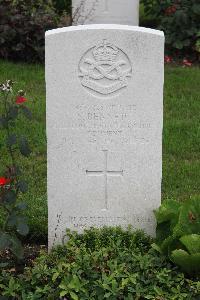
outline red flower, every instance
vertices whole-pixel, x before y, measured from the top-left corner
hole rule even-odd
[[[173,6],[169,6],[165,11],[165,15],[170,15],[176,12],[177,9],[175,5],[171,5]]]
[[[183,59],[183,66],[186,66],[191,67],[192,66],[192,62],[186,59]]]
[[[165,63],[169,63],[172,62],[172,57],[171,56],[167,56],[167,54],[164,58]]]
[[[3,186],[9,183],[10,183],[10,179],[4,177],[0,177],[0,186]]]
[[[25,97],[21,96],[17,96],[16,99],[15,103],[18,104],[20,104],[26,102],[27,100]]]

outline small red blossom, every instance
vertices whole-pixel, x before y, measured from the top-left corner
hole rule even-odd
[[[182,61],[183,66],[186,66],[191,67],[192,66],[192,62],[186,59],[183,59],[183,63]]]
[[[0,186],[3,186],[9,183],[10,183],[10,179],[4,177],[0,177]]]
[[[175,5],[171,5],[173,6],[169,6],[165,11],[165,15],[170,15],[176,12],[177,8]]]
[[[25,97],[21,96],[17,96],[16,99],[15,103],[18,104],[20,104],[26,102],[27,100]]]
[[[166,63],[171,63],[172,61],[172,57],[167,55],[164,57],[165,64]]]

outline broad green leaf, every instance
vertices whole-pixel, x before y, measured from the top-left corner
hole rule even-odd
[[[20,240],[15,236],[11,236],[11,240],[10,238],[11,243],[10,247],[9,247],[13,253],[18,259],[22,259],[24,254],[24,252],[22,244]]]
[[[70,291],[70,295],[73,300],[79,300],[78,296],[72,291]]]
[[[18,187],[19,189],[22,193],[26,193],[28,189],[28,185],[26,181],[22,180],[21,179],[18,183]]]
[[[13,120],[17,118],[18,114],[18,108],[15,106],[14,106],[10,108],[8,112],[8,118],[9,120]]]
[[[32,119],[32,114],[30,110],[25,106],[22,106],[20,107],[25,117],[30,120]]]
[[[181,207],[180,203],[174,200],[167,200],[162,203],[162,204],[159,208],[159,209],[155,211],[156,221],[157,219],[158,224],[169,221],[172,222],[174,218],[177,218],[179,213],[180,205]]]
[[[16,209],[19,210],[26,210],[27,208],[27,204],[23,202],[20,202],[22,203],[18,203],[16,206]]]
[[[28,225],[24,222],[19,222],[16,227],[17,229],[17,231],[20,235],[25,236],[28,234],[29,230],[29,229]]]
[[[176,240],[173,236],[169,236],[168,238],[164,240],[160,246],[162,253],[166,254],[167,256],[169,253],[169,247],[171,248],[172,243]]]
[[[16,193],[14,191],[10,190],[9,190],[3,195],[2,199],[3,197],[3,202],[5,202],[7,204],[11,204],[15,203],[16,199]]]
[[[21,137],[19,141],[19,148],[22,155],[27,157],[29,156],[31,152],[29,147],[28,142],[24,137]]]
[[[8,126],[8,122],[6,118],[2,116],[0,118],[0,127],[5,128]]]
[[[199,234],[200,232],[200,201],[199,197],[197,197],[189,200],[183,203],[181,208],[178,222],[174,229],[174,234],[178,236],[188,235],[193,234]]]
[[[196,234],[192,234],[190,235],[184,236],[180,238],[180,240],[182,243],[186,248],[190,254],[200,253],[200,235]]]
[[[190,255],[185,251],[181,249],[177,250],[174,250],[172,253],[171,257],[174,263],[181,267],[181,269],[191,275],[194,275],[194,273],[200,274],[200,253]]]
[[[65,297],[63,296],[67,295],[67,291],[61,291],[60,293],[60,297]]]
[[[12,134],[7,137],[7,141],[6,142],[8,147],[10,147],[14,145],[15,143],[16,145],[17,139],[17,138],[15,134]]]
[[[157,224],[156,231],[156,238],[159,242],[164,240],[171,235],[171,231],[170,228],[171,226],[170,221],[166,221],[168,222],[162,222],[164,223]]]
[[[10,235],[6,233],[0,232],[0,250],[3,250],[9,247],[11,242],[11,237]]]
[[[18,217],[16,213],[17,212],[13,212],[9,215],[8,219],[8,223],[7,223],[9,227],[13,227],[16,226]]]

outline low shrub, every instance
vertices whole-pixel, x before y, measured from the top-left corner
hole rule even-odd
[[[156,21],[158,25],[158,29],[165,31],[166,41],[166,47],[176,53],[182,52],[184,54],[193,54],[195,58],[200,56],[199,42],[200,44],[200,28],[199,24],[200,14],[200,4],[199,0],[142,0],[144,7],[145,13],[150,17]]]
[[[53,4],[56,10],[59,14],[62,14],[64,11],[68,13],[69,15],[71,12],[72,0],[53,0]]]
[[[197,300],[200,290],[200,283],[194,280],[188,279],[163,256],[157,253],[151,246],[152,240],[141,232],[133,232],[130,228],[125,231],[118,227],[115,228],[91,229],[80,235],[68,232],[69,239],[66,245],[57,247],[48,255],[44,253],[36,260],[33,268],[26,268],[24,273],[20,275],[12,276],[7,272],[3,271],[0,277],[0,294],[4,296],[4,299],[40,299],[97,300],[101,300],[105,299],[114,300],[140,300],[144,299],[169,300],[179,300],[186,299]]]
[[[2,58],[32,62],[44,60],[44,35],[46,30],[56,28],[60,18],[55,13],[53,6],[50,0],[43,1],[41,0],[25,0],[27,1],[19,0],[14,1],[12,0],[6,0],[4,1],[0,1],[0,57]]]

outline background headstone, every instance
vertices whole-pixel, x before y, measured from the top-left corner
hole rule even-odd
[[[113,24],[132,25],[139,26],[139,0],[73,0],[72,3],[73,11],[72,16],[73,14],[73,25],[94,24]]]
[[[116,225],[126,226],[131,223],[135,228],[144,229],[148,234],[155,235],[155,219],[152,211],[161,204],[162,151],[163,97],[163,71],[164,37],[162,32],[145,28],[117,25],[87,25],[70,27],[48,31],[46,35],[46,71],[47,105],[48,170],[49,248],[55,243],[61,242],[67,228],[80,231],[91,226]]]

